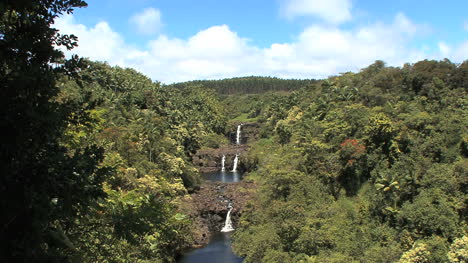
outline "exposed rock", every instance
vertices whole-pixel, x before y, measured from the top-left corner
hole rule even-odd
[[[247,203],[252,197],[254,192],[255,184],[251,182],[242,181],[237,183],[207,182],[200,189],[200,190],[187,197],[182,200],[182,206],[183,212],[187,214],[196,222],[197,228],[195,231],[196,240],[194,246],[206,245],[209,240],[211,232],[219,232],[224,225],[228,210],[228,204],[231,203],[233,207],[231,217],[234,227],[236,227],[240,216]]]
[[[193,164],[198,168],[201,173],[206,173],[221,170],[221,164],[222,156],[226,155],[225,166],[226,170],[231,170],[233,166],[233,161],[237,153],[238,154],[243,155],[249,148],[248,144],[259,139],[259,131],[260,125],[257,123],[237,123],[230,129],[231,131],[227,134],[232,144],[218,148],[200,149],[192,157]],[[241,145],[236,145],[235,143],[236,139],[237,125],[242,124],[241,133]]]
[[[221,170],[221,164],[222,156],[224,155],[226,156],[225,165],[226,170],[231,170],[233,167],[233,161],[237,153],[241,155],[247,151],[249,147],[248,145],[229,145],[229,146],[217,148],[218,149],[205,149],[197,151],[197,153],[192,156],[192,161],[194,165],[198,168],[200,172],[205,173],[210,172],[217,171]]]
[[[228,211],[228,206],[230,202],[233,207],[231,214],[232,223],[236,228],[240,216],[247,203],[252,197],[254,193],[255,184],[251,182],[242,181],[237,183],[205,182],[198,191],[184,198],[181,203],[182,212],[189,215],[195,223],[195,227],[194,231],[195,241],[194,247],[201,246],[207,244],[212,232],[218,232],[223,228]],[[236,155],[240,154],[241,158],[249,149],[248,143],[258,140],[259,136],[259,123],[242,123],[241,134],[241,145],[235,145],[237,128],[238,123],[232,129],[232,131],[227,134],[230,139],[232,144],[224,147],[198,150],[192,157],[193,164],[198,168],[200,172],[205,173],[221,170],[221,164],[223,155],[226,157],[225,162],[225,168],[227,172],[233,168],[233,162]],[[242,172],[243,167],[242,160],[237,169]]]
[[[240,124],[242,125],[241,130],[241,139],[240,137],[241,144],[248,144],[257,140],[260,138],[260,124],[255,122],[247,123],[240,123],[239,121],[239,123],[235,123],[233,127],[229,130],[228,136],[233,144],[235,144],[236,140],[237,132],[237,126]]]
[[[213,217],[214,220],[218,222],[223,222],[223,218],[217,214],[216,213]]]

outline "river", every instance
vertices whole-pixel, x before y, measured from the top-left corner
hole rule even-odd
[[[183,255],[177,262],[180,263],[240,263],[244,260],[237,256],[232,252],[231,245],[231,238],[232,232],[227,233],[217,232],[219,233],[214,233],[208,245],[203,248],[195,249]]]
[[[240,182],[242,178],[242,173],[238,172],[216,171],[215,172],[205,173],[202,175],[204,179],[213,182],[221,182],[225,183]]]
[[[177,261],[177,263],[240,263],[244,260],[234,254],[231,247],[231,236],[233,232],[224,233],[218,232],[213,234],[207,246],[189,251],[180,257]],[[233,172],[217,171],[203,174],[203,179],[210,181],[215,181],[227,183],[238,182],[242,179],[242,174],[239,172]]]

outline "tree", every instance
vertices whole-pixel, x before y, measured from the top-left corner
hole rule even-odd
[[[300,262],[449,262],[466,262],[466,239],[455,241],[448,256],[450,242],[466,233],[467,160],[466,105],[467,61],[457,67],[448,60],[440,61],[423,61],[400,68],[386,67],[380,60],[358,73],[345,73],[319,82],[312,86],[281,97],[262,100],[265,110],[261,110],[265,131],[262,141],[254,145],[247,158],[251,160],[249,177],[260,184],[252,210],[243,212],[235,236],[234,245],[247,261],[276,262],[287,261]],[[279,237],[279,245],[266,247],[265,243],[272,244],[271,240],[250,241],[269,234]],[[299,111],[302,117],[292,119]],[[318,198],[321,194],[328,198]],[[282,144],[273,147],[278,141]]]
[[[413,248],[403,254],[398,263],[422,263],[429,262],[430,253],[427,249],[427,245],[423,243],[419,243],[421,244],[416,244]]]
[[[465,234],[463,237],[457,239],[453,242],[447,255],[451,263],[455,263],[468,262],[468,238]]]
[[[72,13],[74,8],[87,6],[85,2],[80,0],[38,0],[34,1],[22,0],[4,1],[0,4],[0,86],[2,87],[0,127],[3,134],[0,139],[1,184],[0,199],[1,208],[0,229],[0,242],[2,246],[0,254],[0,262],[41,262],[66,261],[66,251],[74,251],[73,245],[65,234],[67,226],[71,224],[78,212],[83,213],[94,198],[102,194],[101,185],[103,171],[96,168],[103,154],[102,150],[92,145],[78,149],[68,149],[59,142],[65,128],[70,124],[85,123],[88,117],[83,106],[75,103],[58,102],[56,98],[59,91],[56,82],[60,76],[75,77],[80,64],[80,59],[64,60],[63,53],[55,47],[62,46],[70,50],[77,45],[75,36],[61,34],[51,26],[55,18],[64,13]]]

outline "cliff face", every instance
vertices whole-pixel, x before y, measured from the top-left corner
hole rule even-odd
[[[234,143],[236,142],[237,130],[237,126],[242,124],[241,129],[241,144],[248,144],[255,141],[259,139],[260,124],[255,122],[251,122],[253,123],[237,123],[232,127],[228,133],[228,137],[229,137],[231,142]]]
[[[202,173],[217,171],[221,170],[221,164],[222,156],[226,155],[225,164],[226,170],[231,170],[233,166],[233,161],[237,153],[242,156],[249,148],[248,144],[259,139],[259,123],[243,123],[241,129],[241,145],[235,145],[236,140],[237,126],[242,123],[238,123],[231,127],[230,132],[226,135],[229,137],[232,144],[230,145],[214,149],[205,149],[197,151],[192,157],[192,162],[199,170]],[[242,165],[238,168],[242,169]]]
[[[228,204],[231,203],[233,207],[231,217],[234,227],[236,227],[240,216],[247,203],[252,197],[255,191],[255,184],[251,182],[242,181],[235,183],[209,182],[204,182],[198,191],[182,199],[181,208],[184,214],[188,214],[195,223],[194,227],[195,247],[204,245],[208,243],[211,233],[220,231],[224,225],[228,210]],[[253,142],[259,139],[259,123],[243,123],[241,129],[241,144],[237,146],[236,142],[237,126],[241,123],[235,123],[230,129],[230,131],[227,135],[232,144],[218,148],[203,149],[196,152],[192,157],[193,164],[198,168],[201,173],[220,171],[222,166],[222,157],[225,156],[225,167],[226,171],[232,170],[234,158],[238,153],[240,156],[240,162],[237,169],[242,172],[245,166],[242,163],[242,156],[246,154],[249,149],[249,143]]]
[[[227,156],[226,157],[225,162],[225,168],[227,171],[233,169],[233,162],[237,153],[241,155],[248,150],[248,145],[230,145],[230,146],[213,149],[209,149],[199,150],[196,154],[192,156],[192,162],[199,170],[202,173],[217,171],[221,170],[221,164],[223,155]]]
[[[194,246],[200,246],[204,245],[209,241],[210,233],[219,232],[224,225],[228,210],[228,204],[231,203],[233,207],[231,214],[231,219],[235,228],[236,228],[240,217],[248,202],[253,196],[255,188],[255,183],[243,181],[242,182],[234,183],[208,182],[202,185],[199,191],[183,199],[182,205],[184,212],[190,216],[195,221],[195,242]]]

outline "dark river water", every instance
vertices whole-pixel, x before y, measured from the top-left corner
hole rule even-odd
[[[228,233],[217,232],[219,233],[214,233],[210,242],[206,247],[195,249],[187,253],[178,260],[177,263],[241,263],[243,259],[233,254],[231,247],[231,238],[232,232]]]
[[[224,233],[220,232],[212,233],[212,237],[208,245],[202,248],[192,250],[186,253],[177,260],[177,263],[240,263],[244,260],[237,256],[232,252],[231,245],[231,236],[233,232]],[[218,172],[205,173],[202,175],[205,180],[216,182],[217,181],[229,183],[232,182],[239,182],[242,178],[242,174],[238,172],[234,172],[224,171],[226,172],[216,171]]]
[[[221,171],[217,171],[215,172],[206,173],[202,174],[202,175],[204,179],[209,181],[216,182],[218,181],[227,183],[234,182],[239,182],[242,178],[242,174],[239,172]]]

